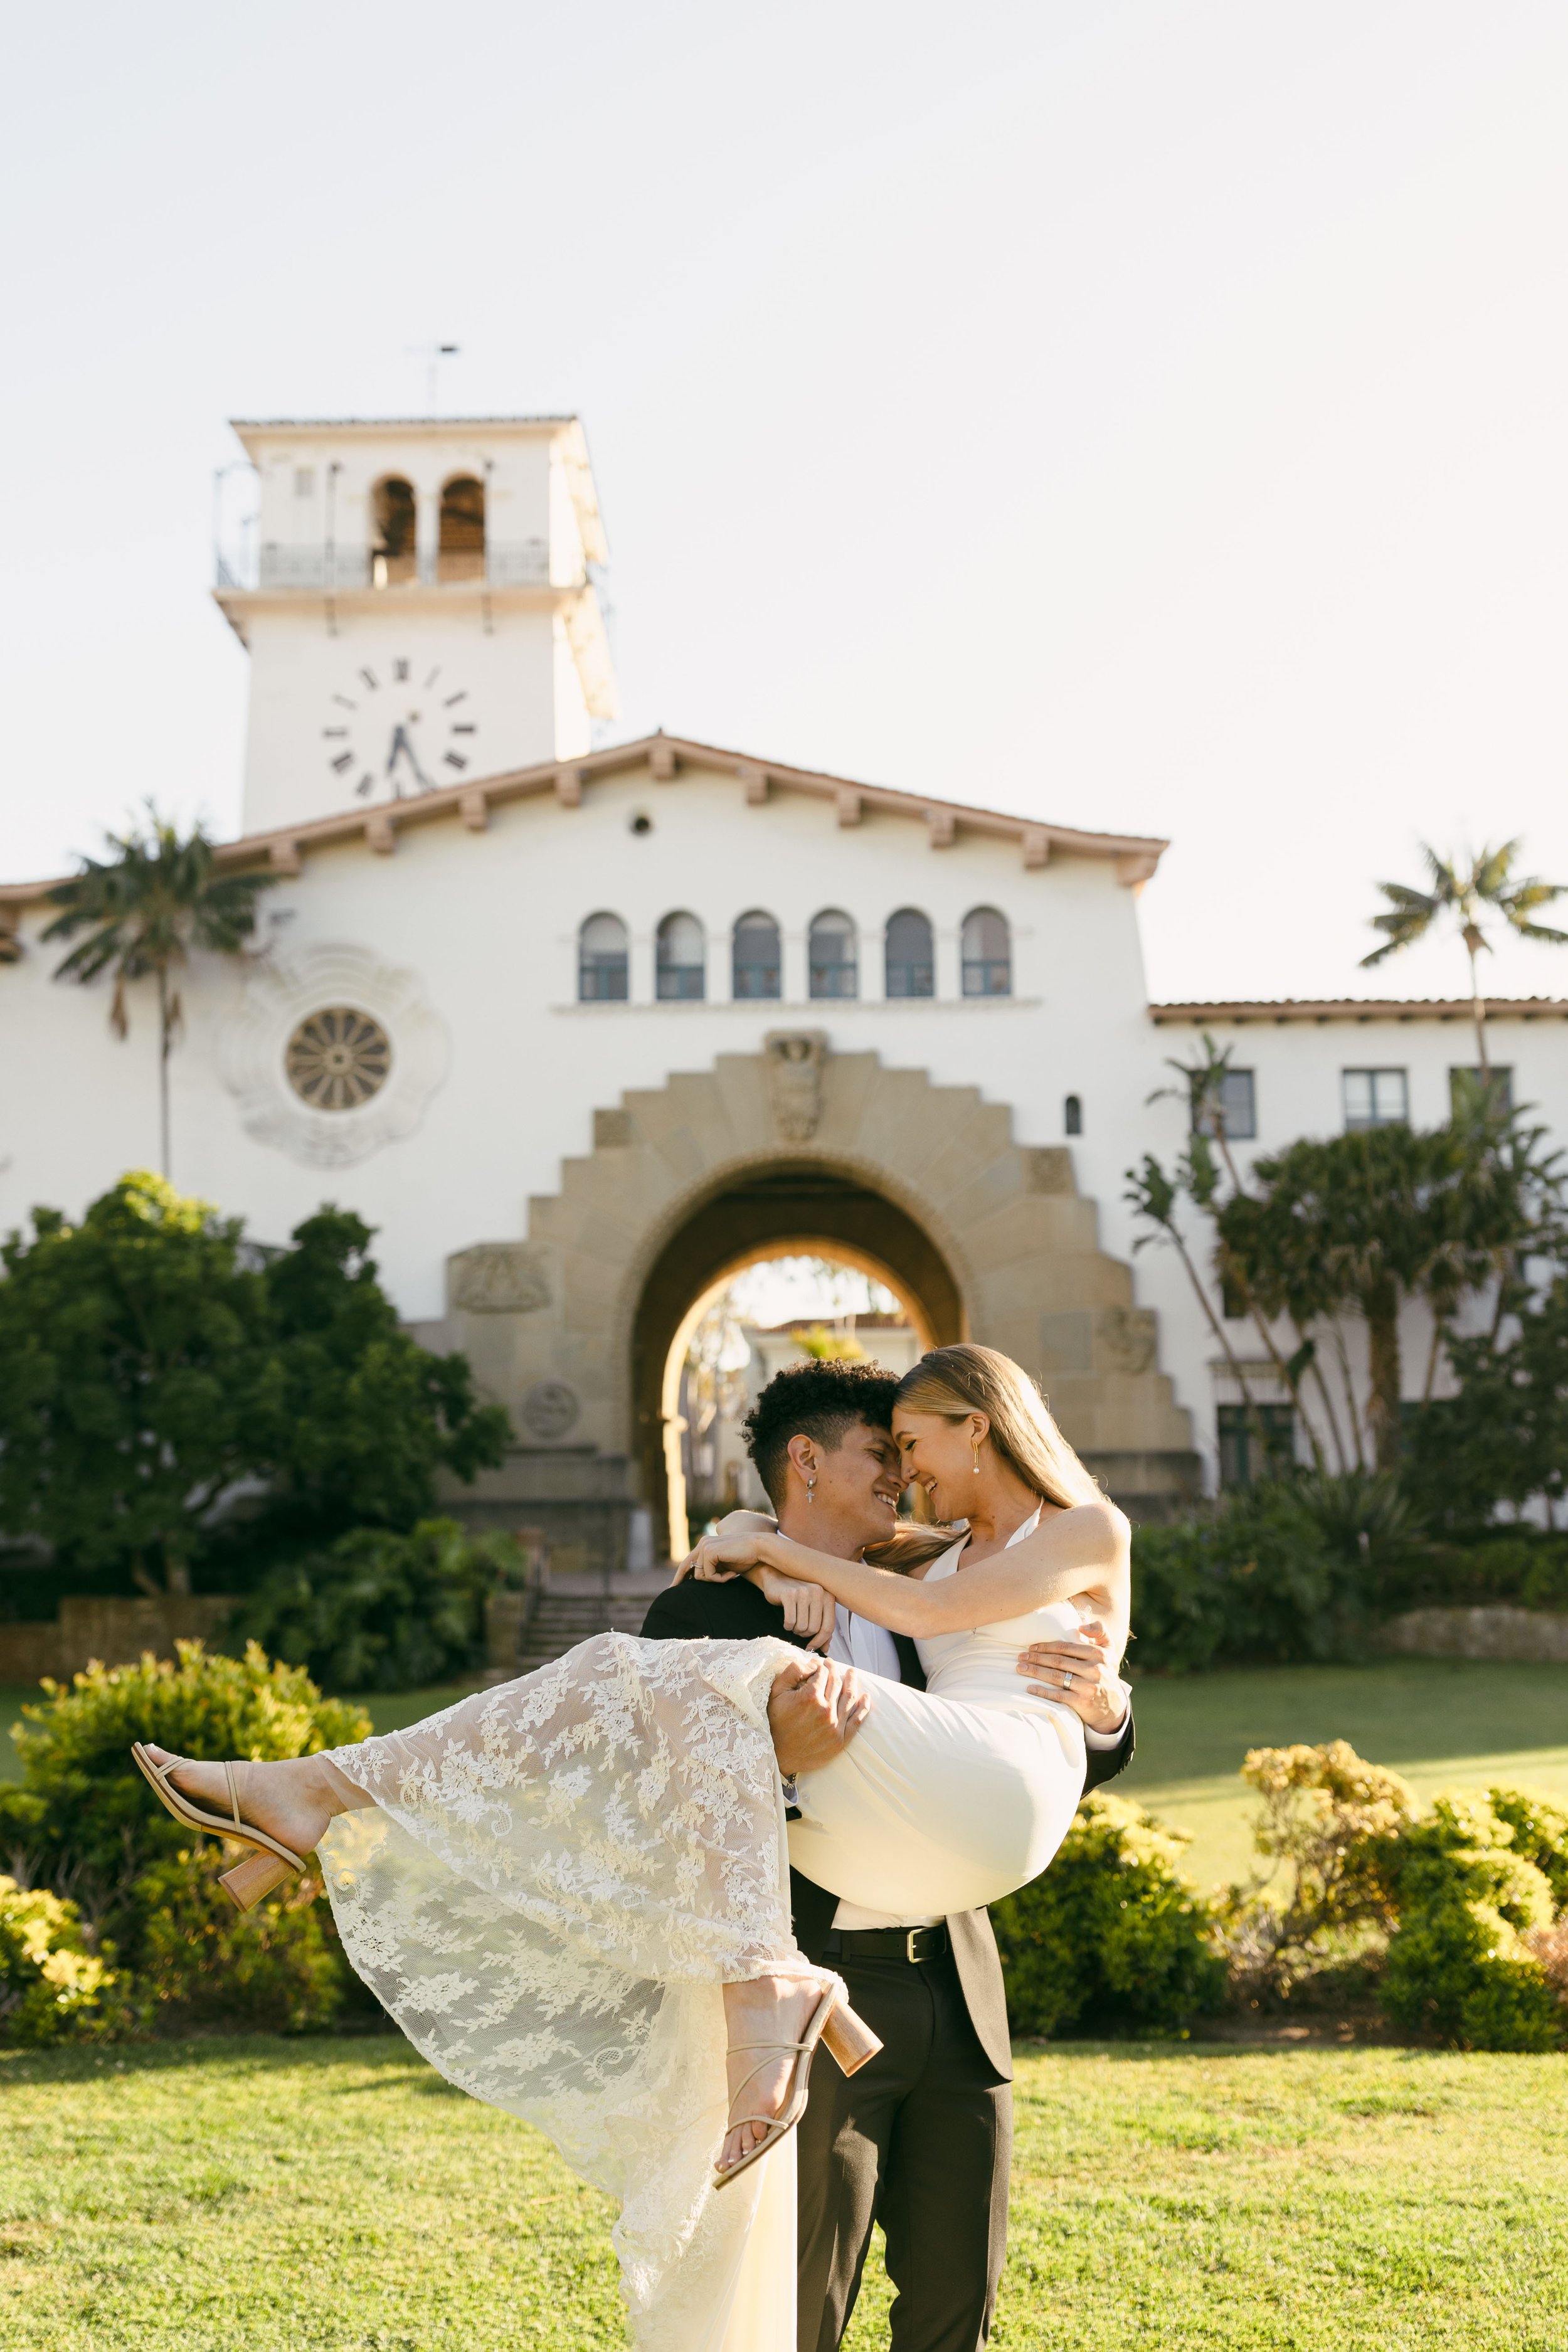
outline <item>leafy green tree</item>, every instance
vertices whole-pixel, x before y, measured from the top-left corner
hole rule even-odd
[[[189,1591],[193,1560],[215,1551],[214,1507],[242,1481],[259,1487],[249,1528],[252,1544],[329,1539],[359,1524],[405,1529],[431,1512],[440,1470],[465,1479],[502,1458],[510,1430],[503,1410],[478,1403],[466,1359],[431,1355],[400,1329],[367,1253],[372,1233],[356,1216],[328,1207],[297,1229],[294,1246],[257,1268],[247,1265],[240,1226],[142,1172],[125,1177],[72,1228],[57,1211],[35,1211],[33,1239],[13,1235],[0,1253],[8,1279],[0,1283],[0,1530],[47,1544],[63,1569],[100,1581],[130,1579],[146,1591]]]
[[[1254,1192],[1232,1196],[1217,1213],[1223,1262],[1243,1268],[1250,1289],[1268,1314],[1289,1313],[1300,1328],[1352,1307],[1366,1321],[1369,1344],[1370,1421],[1378,1469],[1393,1471],[1401,1451],[1403,1378],[1398,1318],[1406,1298],[1427,1298],[1442,1332],[1449,1328],[1460,1301],[1500,1276],[1512,1253],[1529,1244],[1557,1183],[1552,1163],[1540,1155],[1540,1135],[1481,1111],[1431,1132],[1394,1125],[1299,1142],[1254,1164]]]
[[[1515,1285],[1509,1312],[1492,1330],[1448,1338],[1447,1353],[1458,1381],[1458,1395],[1429,1407],[1409,1432],[1410,1481],[1429,1520],[1462,1530],[1486,1525],[1499,1502],[1520,1506],[1544,1496],[1554,1515],[1568,1495],[1568,1271],[1558,1271],[1542,1295],[1531,1298]]]
[[[1568,943],[1568,934],[1533,921],[1534,912],[1562,896],[1563,887],[1531,877],[1515,880],[1511,870],[1521,843],[1516,839],[1469,856],[1468,866],[1454,858],[1445,859],[1426,844],[1420,845],[1429,871],[1430,887],[1425,891],[1390,881],[1377,885],[1389,903],[1384,912],[1371,919],[1373,927],[1384,934],[1384,943],[1362,960],[1363,968],[1373,968],[1391,955],[1424,938],[1435,924],[1447,916],[1457,924],[1469,961],[1472,1005],[1479,1063],[1484,1085],[1489,1088],[1490,1068],[1486,1033],[1486,1005],[1479,983],[1479,957],[1492,949],[1482,923],[1485,910],[1494,910],[1521,937],[1547,943]]]
[[[41,934],[46,940],[87,933],[61,961],[55,976],[89,983],[109,971],[115,980],[109,1020],[114,1034],[123,1040],[129,1032],[128,984],[149,976],[156,982],[160,1030],[159,1076],[161,1167],[165,1179],[170,1171],[169,1058],[184,1016],[176,974],[187,964],[192,948],[226,955],[237,954],[255,932],[258,897],[277,878],[268,873],[219,873],[215,845],[199,825],[185,838],[149,803],[147,832],[106,836],[112,858],[81,860],[81,874],[54,889],[50,898],[61,910]]]
[[[321,1542],[362,1525],[409,1529],[435,1507],[437,1474],[444,1469],[465,1481],[503,1459],[510,1428],[504,1408],[479,1403],[466,1357],[430,1353],[402,1330],[369,1253],[373,1232],[356,1214],[329,1205],[294,1229],[292,1248],[270,1259],[262,1276],[268,1308],[268,1349],[248,1401],[249,1441],[270,1491],[260,1516],[265,1535]]]
[[[181,1198],[163,1179],[144,1172],[126,1175],[72,1227],[56,1210],[35,1210],[32,1241],[13,1234],[0,1250],[7,1279],[0,1283],[0,1527],[9,1537],[39,1538],[79,1572],[127,1571],[143,1590],[187,1592],[203,1517],[225,1489],[257,1466],[247,1412],[268,1317],[264,1283],[238,1261],[239,1224],[216,1219],[204,1203]]]

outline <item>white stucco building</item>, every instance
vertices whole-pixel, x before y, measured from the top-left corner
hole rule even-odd
[[[1005,1348],[1040,1374],[1069,1433],[1116,1494],[1157,1509],[1214,1469],[1226,1382],[1179,1265],[1158,1249],[1134,1256],[1123,1173],[1145,1150],[1180,1148],[1183,1109],[1147,1099],[1206,1026],[1249,1074],[1256,1150],[1364,1117],[1443,1118],[1450,1069],[1474,1060],[1464,1004],[1149,1005],[1136,909],[1164,843],[987,812],[981,776],[940,801],[668,736],[594,749],[593,719],[614,715],[614,685],[593,572],[606,551],[584,441],[573,418],[407,425],[244,425],[261,485],[256,544],[223,552],[216,596],[253,656],[243,835],[222,858],[273,872],[256,955],[193,969],[173,1072],[173,1179],[279,1242],[325,1198],[355,1207],[379,1231],[378,1261],[405,1316],[434,1344],[461,1345],[514,1419],[516,1453],[479,1486],[478,1509],[540,1522],[584,1557],[624,1559],[637,1512],[663,1549],[675,1339],[704,1289],[760,1255],[819,1247],[876,1273],[932,1340],[969,1335]],[[57,982],[43,882],[0,887],[0,919],[20,952],[0,973],[5,1133],[0,1143],[0,1228],[45,1202],[75,1213],[128,1166],[157,1164],[156,1036],[150,986],[133,1003],[130,1041],[110,1036],[105,993]],[[1493,1056],[1549,1127],[1568,1131],[1568,1003],[1494,1006]]]

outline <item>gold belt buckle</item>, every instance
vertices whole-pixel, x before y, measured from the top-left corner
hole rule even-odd
[[[918,1963],[920,1956],[916,1952],[915,1946],[916,1937],[924,1930],[918,1928],[912,1928],[907,1931],[906,1951],[908,1960],[911,1963]]]

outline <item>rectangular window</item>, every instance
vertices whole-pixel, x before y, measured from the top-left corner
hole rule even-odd
[[[1342,1074],[1344,1123],[1347,1132],[1408,1121],[1407,1072],[1401,1068],[1345,1069]]]
[[[1252,1069],[1233,1069],[1226,1070],[1220,1086],[1218,1108],[1226,1139],[1230,1140],[1254,1139],[1257,1135],[1255,1075]],[[1214,1133],[1216,1124],[1213,1110],[1206,1110],[1198,1124],[1207,1132]]]
[[[689,966],[660,963],[656,973],[656,994],[659,1001],[697,1001],[704,998],[705,968],[701,963]]]
[[[1286,1475],[1295,1465],[1295,1411],[1289,1405],[1262,1404],[1250,1412],[1239,1404],[1220,1404],[1217,1412],[1221,1486],[1226,1488],[1248,1487],[1258,1479]]]
[[[1478,1066],[1450,1066],[1448,1074],[1451,1108],[1454,1116],[1480,1108],[1483,1091],[1482,1073]],[[1493,1066],[1489,1073],[1490,1108],[1496,1113],[1506,1116],[1513,1109],[1513,1072],[1511,1068]]]

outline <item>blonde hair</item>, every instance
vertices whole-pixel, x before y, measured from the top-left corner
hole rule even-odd
[[[1061,1508],[1104,1499],[1101,1489],[1058,1428],[1037,1385],[1016,1362],[998,1351],[968,1343],[957,1343],[928,1351],[900,1381],[894,1405],[958,1422],[975,1411],[986,1414],[990,1423],[990,1441],[1004,1464],[1045,1501]]]

